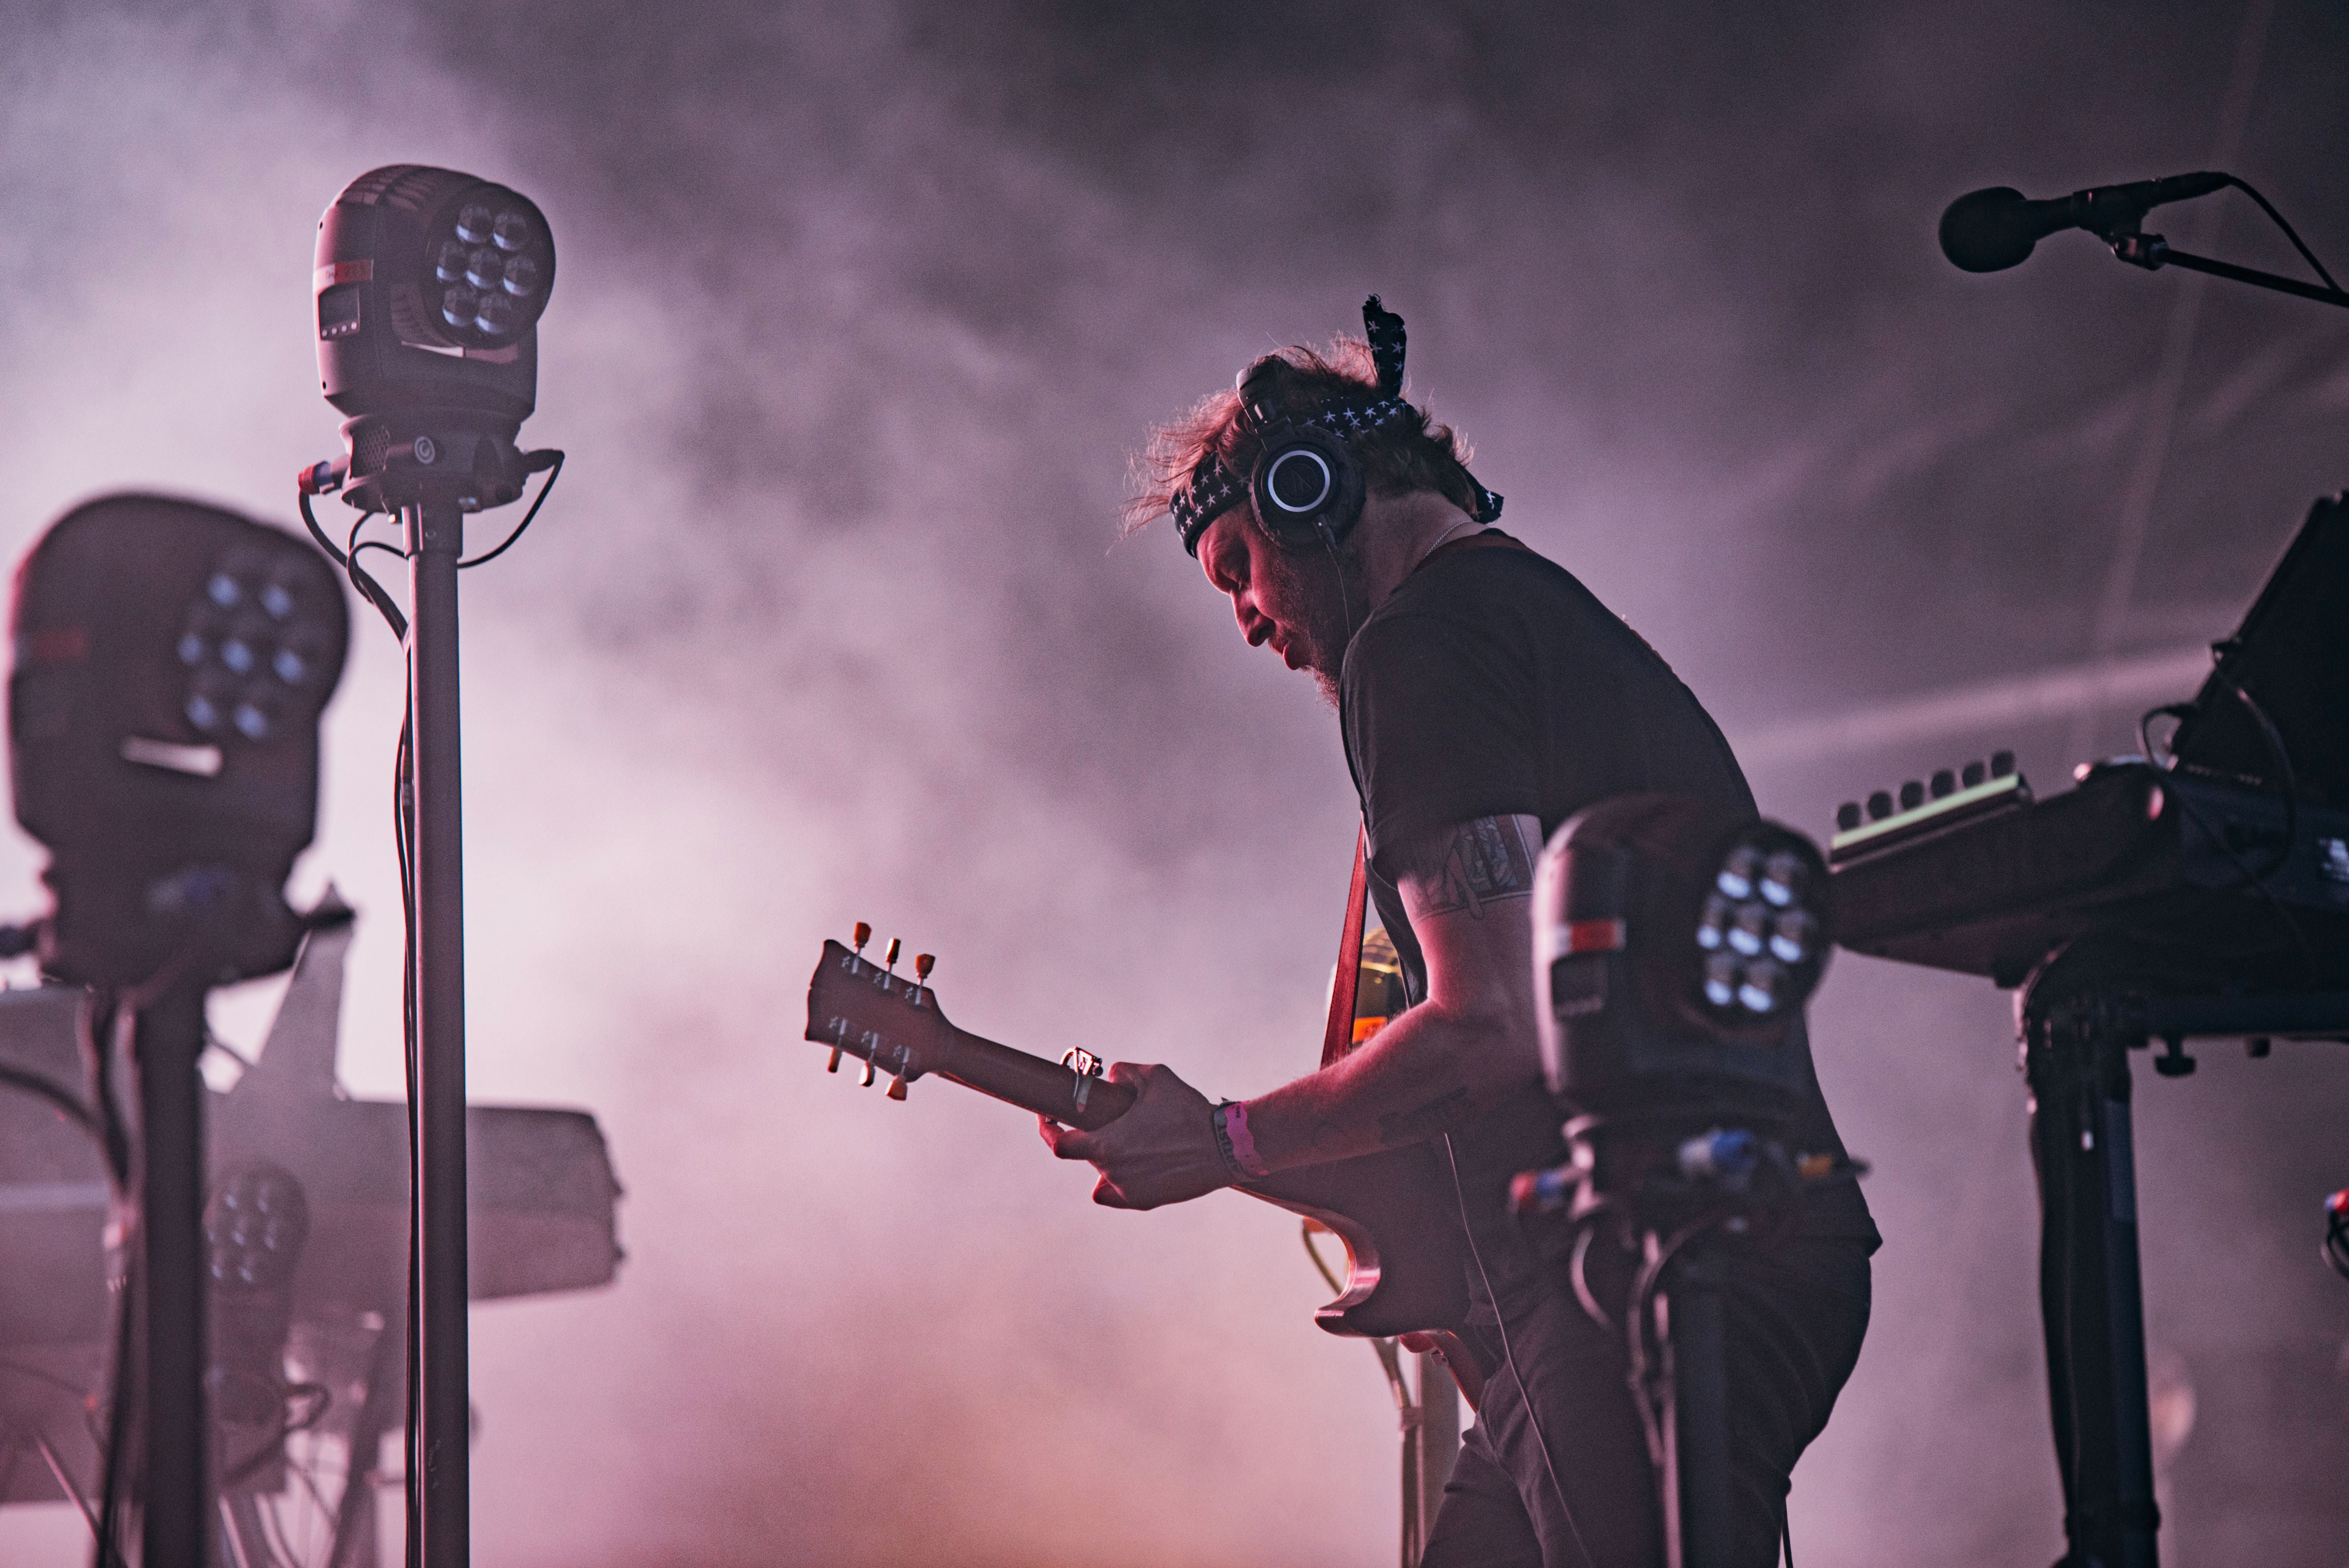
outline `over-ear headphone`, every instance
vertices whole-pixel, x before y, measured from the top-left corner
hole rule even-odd
[[[1259,443],[1259,455],[1244,480],[1210,453],[1200,458],[1188,480],[1169,498],[1168,509],[1185,552],[1196,555],[1201,538],[1216,517],[1246,498],[1262,531],[1285,551],[1325,550],[1333,557],[1361,520],[1367,492],[1362,465],[1351,449],[1352,440],[1414,411],[1401,398],[1406,339],[1403,322],[1371,294],[1363,305],[1365,337],[1375,366],[1376,383],[1368,393],[1345,396],[1295,415],[1278,413],[1274,391],[1291,367],[1279,355],[1261,359],[1242,373],[1237,386],[1243,418]],[[1460,469],[1471,493],[1469,513],[1480,525],[1498,520],[1503,500]]]
[[[1268,412],[1266,392],[1286,366],[1278,358],[1263,360],[1242,374],[1237,389],[1242,405],[1263,446],[1249,475],[1249,497],[1257,521],[1276,544],[1287,551],[1327,550],[1334,552],[1359,522],[1366,500],[1362,467],[1341,438],[1317,425],[1275,417]]]

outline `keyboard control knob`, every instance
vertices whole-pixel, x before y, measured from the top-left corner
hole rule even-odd
[[[1860,826],[1863,820],[1863,810],[1860,803],[1857,801],[1845,801],[1838,806],[1836,816],[1837,828],[1840,831],[1848,831]]]
[[[1878,790],[1870,794],[1867,802],[1868,816],[1872,820],[1882,820],[1893,815],[1895,808],[1892,797],[1888,791]]]
[[[1900,808],[1903,811],[1914,810],[1925,801],[1925,785],[1920,781],[1912,779],[1904,782],[1900,788],[1899,798]]]
[[[1956,792],[1957,787],[1956,776],[1951,769],[1937,770],[1931,777],[1930,783],[1930,793],[1932,799],[1940,799]]]
[[[1985,763],[1978,759],[1966,763],[1961,776],[1962,787],[1970,789],[1983,783],[1988,774]]]
[[[2001,750],[1992,755],[1990,765],[1990,774],[1992,779],[2009,777],[2016,772],[2015,754],[2010,750]]]

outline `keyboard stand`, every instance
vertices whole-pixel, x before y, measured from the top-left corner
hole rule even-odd
[[[2095,984],[2060,954],[2033,975],[2023,994],[2024,1063],[2033,1102],[2031,1142],[2042,1204],[2041,1292],[2053,1424],[2065,1504],[2066,1568],[2157,1568],[2158,1517],[2154,1496],[2132,1132],[2130,1052],[2159,1039],[2165,1048],[2155,1063],[2167,1078],[2191,1073],[2182,1042],[2193,1037],[2349,1037],[2349,992],[2238,996],[2148,997],[2136,990]]]

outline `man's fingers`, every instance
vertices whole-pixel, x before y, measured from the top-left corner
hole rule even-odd
[[[1058,1158],[1065,1160],[1085,1160],[1092,1157],[1092,1135],[1039,1115],[1040,1134]]]
[[[1097,1182],[1092,1194],[1092,1200],[1097,1205],[1123,1210],[1132,1210],[1137,1208],[1112,1181],[1105,1173]]]

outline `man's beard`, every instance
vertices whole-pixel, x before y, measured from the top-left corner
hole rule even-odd
[[[1297,630],[1306,669],[1331,707],[1338,707],[1340,676],[1346,648],[1354,629],[1350,605],[1361,596],[1341,556],[1335,558],[1326,553],[1274,553],[1272,567],[1281,586],[1281,595],[1289,604],[1304,606],[1306,622]]]

